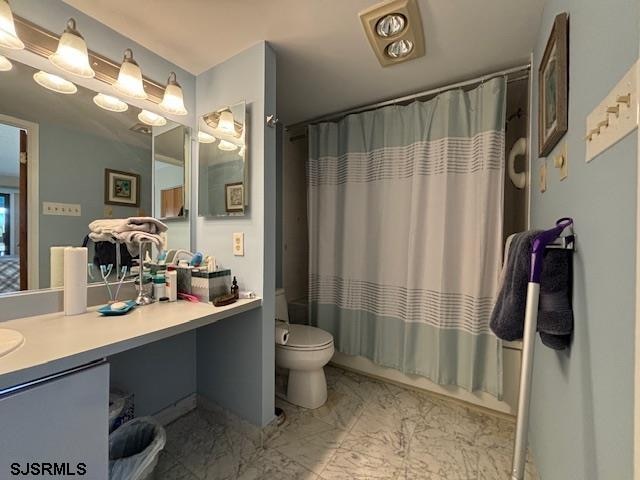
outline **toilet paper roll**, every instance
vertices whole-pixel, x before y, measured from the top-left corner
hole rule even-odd
[[[64,283],[64,251],[67,246],[52,246],[50,249],[50,288],[62,287]]]
[[[289,336],[289,332],[286,326],[278,325],[276,325],[275,330],[275,335],[276,343],[282,345],[286,345],[288,341]]]
[[[65,315],[75,315],[85,313],[87,309],[87,267],[88,251],[86,247],[68,247],[64,249],[64,311]]]

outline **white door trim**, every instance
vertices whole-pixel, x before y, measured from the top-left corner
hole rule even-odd
[[[28,141],[27,148],[28,193],[27,208],[29,213],[28,218],[28,243],[27,247],[28,257],[28,286],[29,290],[34,290],[39,288],[39,221],[40,214],[39,207],[39,179],[38,175],[39,155],[39,127],[37,123],[26,121],[18,118],[0,114],[0,123],[10,125],[27,131],[27,137]]]

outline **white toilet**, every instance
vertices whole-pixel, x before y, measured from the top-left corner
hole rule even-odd
[[[327,396],[327,390],[326,379],[323,368],[330,360],[334,353],[333,335],[319,328],[304,325],[290,324],[288,341],[286,345],[276,344],[275,358],[277,367],[288,369],[288,378],[286,400],[290,403],[306,408],[313,409],[318,408],[326,402]],[[276,294],[276,319],[289,321],[286,297],[283,289],[277,289]]]

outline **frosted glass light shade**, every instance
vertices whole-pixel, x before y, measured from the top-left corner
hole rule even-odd
[[[188,112],[184,105],[183,93],[181,87],[177,81],[175,72],[171,72],[168,81],[163,98],[159,106],[163,111],[169,114],[180,115],[187,115]]]
[[[218,122],[217,130],[225,134],[235,135],[235,129],[234,118],[232,112],[228,110],[223,110],[220,114]]]
[[[133,58],[133,52],[128,48],[125,52],[122,65],[121,65],[117,80],[113,87],[121,94],[127,97],[143,100],[148,98],[144,90],[141,70],[140,68]]]
[[[17,36],[12,12],[7,0],[0,0],[0,47],[18,50],[25,48],[24,44]]]
[[[216,139],[215,137],[207,133],[202,131],[198,131],[198,142],[201,143],[213,143],[217,140]]]
[[[99,93],[93,97],[93,102],[99,107],[109,111],[116,112],[124,112],[128,109],[128,105],[124,102],[115,97]]]
[[[7,71],[11,70],[13,66],[9,59],[1,55],[0,56],[0,72]]]
[[[138,118],[141,122],[151,126],[164,126],[167,122],[165,118],[159,115],[152,112],[146,110],[142,110],[138,116]]]
[[[221,139],[218,145],[218,148],[223,151],[234,151],[239,148],[238,147],[237,145],[231,142],[224,140]]]
[[[96,75],[89,63],[88,52],[86,43],[83,37],[76,29],[76,25],[75,21],[72,17],[67,23],[67,27],[60,38],[56,52],[49,56],[49,60],[57,67],[66,72],[84,78],[92,78]]]
[[[61,77],[43,71],[39,71],[33,75],[34,80],[41,86],[56,93],[67,94],[73,94],[77,92],[77,88],[75,84]]]

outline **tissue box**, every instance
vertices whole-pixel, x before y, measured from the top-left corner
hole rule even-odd
[[[211,302],[215,298],[228,293],[231,283],[231,272],[229,269],[210,272],[203,269],[197,269],[195,268],[191,270],[191,293],[200,299],[201,302]]]

